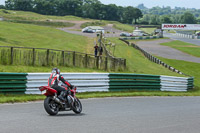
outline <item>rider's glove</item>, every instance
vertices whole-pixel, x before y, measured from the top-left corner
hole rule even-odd
[[[71,84],[70,89],[73,89],[74,87],[74,85],[72,85]]]

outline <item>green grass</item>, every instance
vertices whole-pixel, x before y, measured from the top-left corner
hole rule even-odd
[[[103,21],[96,21],[92,22],[87,22],[82,24],[81,27],[82,28],[84,28],[88,26],[105,26],[107,24]]]
[[[116,44],[115,48],[113,47],[107,46],[108,50],[110,50],[113,55],[113,52],[115,56],[118,57],[122,58],[126,58],[127,66],[128,69],[127,72],[143,74],[147,74],[162,75],[180,76],[182,76],[178,74],[173,72],[172,72],[165,68],[160,65],[157,65],[157,64],[150,61],[146,58],[145,57],[141,52],[121,41],[117,38],[108,38],[108,40]]]
[[[180,92],[169,92],[151,91],[146,92],[144,91],[124,91],[122,92],[91,92],[77,93],[76,95],[79,99],[96,98],[114,97],[128,97],[145,96],[200,96],[200,92],[198,91]],[[45,96],[43,95],[23,95],[4,94],[6,95],[2,94],[0,96],[0,103],[9,103],[24,102],[33,101],[44,100],[45,98]]]
[[[161,43],[161,45],[163,45],[171,47],[186,53],[197,57],[200,57],[200,46],[199,46],[192,44],[176,40],[176,41],[169,42],[165,43]]]
[[[126,24],[118,23],[114,23],[114,28],[124,31],[132,33],[135,28],[133,26]]]
[[[90,19],[80,18],[82,17],[70,16],[57,16],[43,15],[31,12],[19,11],[10,10],[0,9],[0,16],[6,18],[6,19],[23,20],[27,20],[40,21],[44,21],[59,20],[77,21],[89,20]]]
[[[29,24],[39,25],[44,26],[59,27],[71,27],[75,25],[73,23],[65,22],[57,22],[51,21],[53,22],[49,21],[34,21],[28,20],[30,21],[24,20],[5,20],[8,22],[18,23]]]
[[[13,72],[24,73],[33,72],[31,73],[40,72],[51,72],[52,68],[54,67],[58,67],[58,66],[45,67],[33,66],[27,66],[17,65],[19,66],[15,65],[0,65],[0,72]],[[104,72],[106,71],[95,69],[84,68],[76,67],[65,67],[59,66],[59,70],[60,68],[61,72]]]
[[[165,59],[167,58],[157,57],[161,60],[171,66],[172,66],[177,69],[184,73],[194,77],[195,83],[194,81],[196,88],[197,86],[200,90],[200,72],[199,74],[200,70],[200,63],[196,63],[184,61],[179,60]]]
[[[141,30],[149,34],[151,34],[155,32],[153,31],[157,28],[140,28],[140,30]]]
[[[76,51],[88,53],[93,53],[93,40],[89,38],[83,36],[71,34],[65,32],[60,30],[49,27],[38,26],[34,25],[26,24],[19,24],[8,22],[0,22],[0,46],[21,46],[26,47],[43,48],[47,48],[63,50]]]

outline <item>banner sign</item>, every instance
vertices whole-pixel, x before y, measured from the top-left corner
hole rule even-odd
[[[165,30],[171,30],[169,29],[178,30],[200,30],[200,24],[162,24],[162,29]]]

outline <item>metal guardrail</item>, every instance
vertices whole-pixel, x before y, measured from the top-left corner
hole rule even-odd
[[[161,82],[161,91],[186,91],[193,88],[194,87],[193,85],[194,79],[192,78],[181,77],[165,76],[160,76]]]
[[[27,80],[26,82],[27,78],[26,79],[27,74],[25,73],[0,73],[0,93],[21,93],[23,94],[26,90],[26,86]]]
[[[62,73],[63,77],[67,80],[73,85],[77,86],[77,91],[80,92],[87,92],[108,91],[115,91],[136,90],[145,90],[149,91],[151,90],[170,91],[186,91],[193,88],[193,82],[194,82],[193,78],[180,77],[166,76],[155,75],[137,74],[132,74],[110,73]],[[27,80],[27,85],[26,94],[41,94],[41,93],[38,88],[41,86],[46,86],[47,84],[50,73],[28,73]]]
[[[159,36],[142,36],[140,37],[122,37],[119,39],[128,40],[135,40],[142,39],[140,40],[150,39],[163,38]]]
[[[200,36],[198,36],[193,34],[189,34],[179,33],[174,34],[176,35],[183,38],[196,39],[200,39]]]
[[[111,91],[115,91],[138,90],[144,90],[149,91],[153,90],[168,91],[186,91],[193,88],[194,86],[194,78],[183,77],[165,76],[156,75],[138,74],[132,74],[112,73],[62,73],[63,77],[67,80],[73,85],[77,86],[77,91],[80,92],[86,92]],[[27,73],[29,74],[23,73],[0,73],[0,93],[9,93],[42,94],[39,90],[40,85],[41,86],[47,86],[48,84],[48,79],[51,73]]]
[[[77,91],[79,92],[83,92],[100,91],[108,91],[109,85],[109,80],[108,73],[64,73],[61,75],[73,85],[77,86]],[[48,84],[48,79],[50,75],[50,73],[28,73],[27,79],[28,79],[27,85],[26,94],[41,94],[41,93],[38,88],[41,86],[47,86]]]

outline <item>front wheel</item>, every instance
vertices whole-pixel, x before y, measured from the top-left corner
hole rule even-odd
[[[73,108],[72,109],[76,114],[80,114],[82,111],[82,105],[79,99],[78,98],[74,98]]]
[[[46,99],[44,101],[44,107],[46,111],[49,115],[56,115],[58,113],[59,109],[58,104],[51,98],[53,97],[46,97]]]

